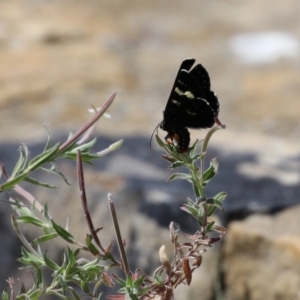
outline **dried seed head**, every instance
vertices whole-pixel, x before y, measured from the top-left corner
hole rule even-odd
[[[170,274],[171,270],[171,265],[169,260],[165,252],[165,245],[162,245],[159,251],[159,258],[161,263],[167,270],[167,274]]]

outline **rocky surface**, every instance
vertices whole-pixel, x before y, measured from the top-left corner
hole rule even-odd
[[[113,118],[101,120],[96,132],[99,138],[96,148],[100,150],[119,138],[126,138],[122,149],[100,160],[94,168],[87,167],[86,172],[90,205],[100,226],[105,225],[104,242],[109,242],[113,235],[106,203],[106,192],[113,192],[128,245],[133,268],[137,265],[146,269],[158,263],[157,251],[168,239],[168,226],[171,220],[178,220],[186,230],[195,230],[177,209],[188,196],[193,197],[190,187],[184,182],[166,184],[165,180],[170,174],[165,163],[159,157],[160,151],[154,146],[154,151],[149,151],[149,137],[159,122],[178,68],[183,58],[194,57],[207,68],[212,79],[212,88],[217,92],[221,107],[220,117],[227,125],[227,129],[216,133],[209,148],[208,157],[217,157],[220,164],[219,174],[207,188],[210,195],[225,189],[229,196],[225,203],[226,214],[219,216],[225,224],[256,212],[271,213],[299,203],[300,161],[299,154],[300,68],[299,41],[300,33],[299,16],[300,6],[298,0],[289,0],[274,4],[270,1],[206,1],[174,2],[153,1],[149,2],[116,0],[112,1],[13,1],[0,2],[0,122],[1,126],[0,147],[0,159],[10,171],[17,158],[18,142],[28,143],[32,156],[42,149],[46,136],[43,123],[49,124],[55,140],[66,138],[69,130],[74,131],[89,117],[87,111],[91,104],[101,106],[106,98],[115,90],[119,92],[110,112]],[[31,190],[38,199],[51,205],[51,212],[61,222],[71,215],[71,224],[80,238],[85,236],[87,228],[77,224],[84,224],[80,206],[74,165],[62,162],[59,167],[70,179],[73,187],[68,187],[59,182],[60,188],[51,195],[40,189]],[[295,51],[280,52],[275,59],[250,63],[237,54],[232,46],[236,36],[261,33],[262,32],[282,32],[291,36],[295,41]],[[11,262],[17,257],[15,240],[8,238],[10,209],[4,206],[1,212],[1,234],[8,245],[1,248],[2,283],[12,272]],[[207,267],[200,268],[194,290],[190,286],[190,298],[200,293],[203,299],[211,299],[216,292],[213,283],[218,280],[213,253],[211,258],[207,258]],[[224,267],[228,275],[224,294],[231,295],[234,291],[226,287],[237,273]],[[192,131],[192,139],[202,139],[206,131]],[[224,266],[228,266],[231,256],[224,255]],[[277,49],[275,45],[265,45],[264,49]],[[255,52],[249,45],[247,54]],[[228,243],[235,245],[229,234]],[[144,230],[140,231],[141,225],[147,224]],[[258,279],[263,285],[269,282]],[[267,273],[269,266],[263,265]],[[289,235],[289,228],[283,233]]]
[[[235,300],[242,299],[274,299],[291,300],[299,298],[300,272],[300,245],[298,219],[297,217],[300,212],[300,206],[296,206],[276,215],[270,217],[258,215],[254,215],[242,222],[235,221],[230,224],[228,234],[223,249],[222,265],[224,273],[224,280],[227,287],[225,299]]]

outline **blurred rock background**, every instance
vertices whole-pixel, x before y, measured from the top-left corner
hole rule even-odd
[[[229,194],[225,204],[226,213],[219,218],[230,229],[224,242],[205,254],[203,266],[196,272],[191,286],[180,291],[176,298],[229,299],[298,299],[300,287],[300,249],[298,211],[300,173],[299,137],[300,93],[300,3],[296,0],[288,0],[279,2],[254,0],[238,1],[142,1],[126,0],[82,1],[2,0],[0,4],[0,118],[1,125],[0,146],[0,159],[10,171],[18,157],[18,146],[21,141],[28,145],[33,155],[41,151],[46,140],[46,134],[43,124],[49,124],[54,140],[64,140],[70,131],[74,131],[90,117],[87,110],[91,105],[101,106],[114,90],[119,93],[110,111],[111,119],[102,119],[97,128],[98,143],[96,149],[102,149],[121,137],[125,139],[122,149],[104,158],[93,167],[86,167],[86,180],[91,208],[98,225],[105,228],[102,238],[107,243],[114,237],[107,208],[106,194],[112,192],[128,246],[132,269],[138,266],[150,271],[158,265],[158,249],[163,244],[168,244],[168,226],[171,220],[178,221],[187,232],[195,230],[179,209],[187,196],[194,197],[190,188],[185,182],[165,183],[170,173],[159,156],[162,152],[155,145],[153,151],[149,151],[149,139],[155,127],[159,123],[180,63],[185,57],[193,57],[209,71],[213,89],[218,95],[221,107],[220,118],[227,125],[227,129],[216,133],[210,145],[208,157],[217,157],[220,164],[219,174],[207,189],[209,196],[224,190]],[[55,193],[27,186],[42,203],[48,202],[52,215],[62,222],[71,215],[71,227],[82,241],[87,231],[82,215],[76,179],[75,165],[62,162],[59,166],[72,183],[71,188],[58,181],[60,187]],[[3,290],[7,276],[21,277],[14,262],[19,250],[14,233],[9,232],[11,210],[3,204],[1,208],[1,222],[0,285]],[[203,139],[205,130],[192,132],[192,139]],[[267,274],[281,274],[287,281],[271,278]],[[251,214],[250,219],[242,220]]]

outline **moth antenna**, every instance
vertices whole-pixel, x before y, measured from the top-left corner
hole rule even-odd
[[[153,136],[156,130],[157,134],[158,132],[158,128],[160,124],[160,122],[155,128],[151,136],[150,141],[150,146],[149,144],[150,147],[150,151],[151,149],[151,145]]]

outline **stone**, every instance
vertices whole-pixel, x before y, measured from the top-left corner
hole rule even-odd
[[[300,231],[299,222],[300,206],[295,206],[281,212],[272,216],[264,215],[253,215],[242,221],[234,221],[228,227],[228,232],[225,238],[225,242],[222,250],[221,265],[224,281],[226,299],[231,300],[249,299],[250,300],[271,300],[275,299],[280,300],[293,300],[299,298],[300,282]]]

